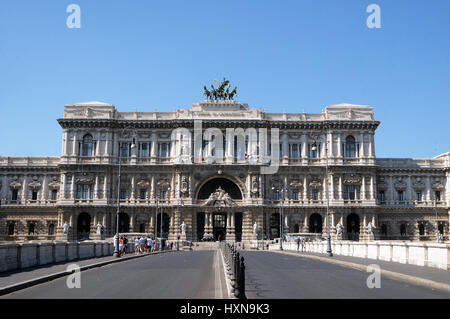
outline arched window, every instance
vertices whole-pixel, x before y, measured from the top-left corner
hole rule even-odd
[[[92,156],[93,150],[93,137],[89,134],[88,134],[83,137],[82,148],[82,156]]]
[[[35,233],[35,224],[33,223],[31,223],[29,224],[28,235],[34,235]]]
[[[383,236],[387,236],[387,228],[386,224],[382,224],[381,227],[381,233]]]
[[[400,227],[400,232],[401,236],[406,236],[406,226],[405,224],[401,224]]]
[[[442,236],[444,233],[444,229],[443,224],[439,224],[438,227],[438,231]]]
[[[349,157],[351,158],[356,157],[356,147],[355,138],[352,136],[350,135],[346,137],[345,142],[345,157]]]
[[[424,236],[425,234],[425,228],[423,224],[419,224],[419,234],[420,236]]]
[[[54,229],[55,227],[53,223],[49,225],[48,231],[48,235],[54,235]]]
[[[14,235],[14,230],[15,226],[13,222],[9,224],[8,227],[8,235],[10,236]]]

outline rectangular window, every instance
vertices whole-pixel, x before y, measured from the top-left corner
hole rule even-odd
[[[120,146],[120,156],[124,158],[128,158],[130,155],[130,144],[128,143],[121,143]]]
[[[58,200],[57,199],[58,191],[56,190],[52,190],[51,196],[51,200],[54,201]]]
[[[160,143],[159,146],[159,157],[169,157],[170,149],[168,143]]]
[[[403,201],[404,199],[403,191],[398,191],[398,201]]]
[[[14,189],[13,191],[12,189],[12,201],[17,201],[18,199],[18,190]]]
[[[120,199],[122,200],[126,200],[127,198],[127,190],[125,189],[121,189],[120,192]]]
[[[421,200],[422,202],[422,192],[421,191],[417,191],[416,194],[416,200],[420,202]]]
[[[299,191],[298,189],[294,189],[292,192],[293,200],[299,200]]]
[[[436,201],[441,201],[441,192],[439,191],[435,191],[435,197]]]
[[[383,191],[379,191],[379,197],[378,195],[379,201],[384,202],[385,200],[385,192]]]
[[[292,158],[299,158],[300,156],[300,144],[289,144],[289,157]]]
[[[32,200],[35,201],[37,200],[38,195],[38,191],[37,190],[33,190],[32,193]]]
[[[149,143],[141,143],[140,148],[140,156],[141,158],[145,158],[149,157],[149,153],[150,145]]]
[[[274,200],[278,201],[280,197],[279,195],[279,191],[278,190],[274,190],[273,193],[273,200]]]
[[[161,190],[160,193],[160,198],[161,200],[165,200],[166,198],[167,191],[165,190]]]
[[[77,185],[76,199],[81,199],[82,187],[82,185]]]
[[[359,200],[360,198],[360,186],[358,185],[344,185],[344,192],[343,196],[344,200]]]
[[[317,189],[313,189],[312,192],[312,200],[318,200],[319,196],[319,191]]]
[[[320,156],[321,149],[321,145],[308,144],[308,150],[310,159],[311,158],[319,158]]]
[[[140,192],[140,198],[141,200],[145,200],[146,199],[146,195],[147,191],[146,189],[141,189]]]

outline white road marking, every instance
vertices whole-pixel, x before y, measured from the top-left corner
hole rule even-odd
[[[216,250],[215,259],[215,264],[214,269],[215,267],[215,299],[223,299],[223,295],[222,286],[220,275],[220,267],[218,250]]]

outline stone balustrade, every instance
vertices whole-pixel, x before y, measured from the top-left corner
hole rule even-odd
[[[331,245],[333,254],[338,255],[366,258],[377,260],[381,260],[421,266],[437,268],[446,270],[450,270],[450,244],[426,243],[405,242],[383,241],[357,242],[347,241],[332,241]],[[326,254],[327,246],[327,241],[313,241],[305,243],[305,251],[309,252]],[[297,243],[294,241],[283,242],[283,249],[290,251],[297,251]],[[271,244],[269,250],[279,250],[279,244]]]
[[[75,260],[107,256],[112,256],[114,249],[113,242],[101,241],[70,242],[58,241],[53,241],[51,242],[21,243],[14,243],[0,244],[0,272],[26,268],[36,266]],[[128,243],[128,252],[134,252],[134,243]]]

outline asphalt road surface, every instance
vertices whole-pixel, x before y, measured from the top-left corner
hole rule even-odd
[[[81,272],[81,288],[68,288],[66,283],[68,276],[3,296],[2,298],[79,299],[130,298],[161,299],[222,299],[227,297],[226,288],[223,273],[222,259],[218,251],[184,251],[139,258]]]
[[[369,289],[366,283],[370,273],[361,271],[357,269],[343,267],[333,264],[300,257],[270,252],[256,251],[240,251],[246,262],[246,295],[248,299],[270,298],[277,299],[332,298],[355,298],[359,299],[372,298],[450,298],[450,294],[420,286],[415,286],[381,276],[381,287]]]

